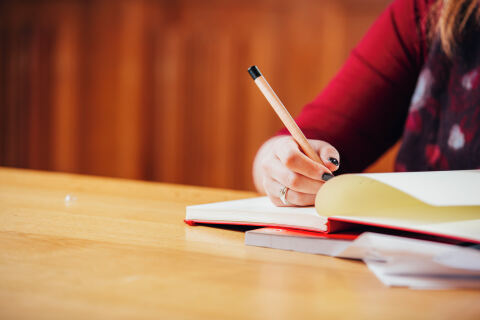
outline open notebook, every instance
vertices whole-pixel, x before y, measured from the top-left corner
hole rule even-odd
[[[190,224],[200,223],[215,224],[232,224],[262,226],[285,227],[328,233],[336,232],[356,227],[371,226],[412,232],[444,237],[469,242],[480,243],[480,170],[464,170],[460,171],[444,171],[397,173],[357,174],[346,174],[330,179],[317,194],[315,207],[292,208],[274,206],[267,197],[263,197],[191,206],[187,207],[185,221]]]

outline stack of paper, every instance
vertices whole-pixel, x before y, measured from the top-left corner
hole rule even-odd
[[[363,259],[371,270],[387,285],[421,288],[448,288],[453,287],[480,288],[480,250],[445,244],[440,242],[480,244],[480,170],[459,170],[454,171],[360,174],[347,174],[336,176],[324,184],[316,196],[315,207],[300,208],[276,207],[265,197],[191,206],[187,206],[185,221],[190,224],[225,224],[269,227],[247,233],[246,244],[251,245]],[[374,231],[382,234],[363,234],[354,240],[355,235],[365,231]],[[349,238],[339,238],[340,233],[357,232]],[[407,237],[411,237],[434,240],[439,242],[412,239]],[[291,230],[301,228],[304,232]],[[404,237],[391,236],[393,233]]]
[[[464,247],[427,241],[366,232],[358,237],[352,244],[337,256],[340,257],[362,259],[373,273],[386,285],[407,287],[419,289],[476,288],[480,288],[480,249],[473,247]]]

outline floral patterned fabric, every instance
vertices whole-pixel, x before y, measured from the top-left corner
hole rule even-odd
[[[419,77],[411,103],[405,126],[402,143],[395,167],[396,171],[441,170],[468,169],[480,168],[480,33],[475,31],[462,45],[462,49],[451,59],[445,56],[438,42],[433,46]]]

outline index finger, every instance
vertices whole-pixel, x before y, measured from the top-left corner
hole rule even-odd
[[[308,157],[302,152],[297,144],[293,139],[280,140],[275,149],[275,154],[284,165],[289,169],[312,179],[327,181],[333,176],[328,168],[322,164],[314,161]]]

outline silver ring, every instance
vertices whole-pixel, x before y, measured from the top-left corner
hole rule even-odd
[[[288,187],[284,186],[280,191],[280,199],[284,205],[290,205],[290,203],[286,200],[286,196],[288,191]]]

